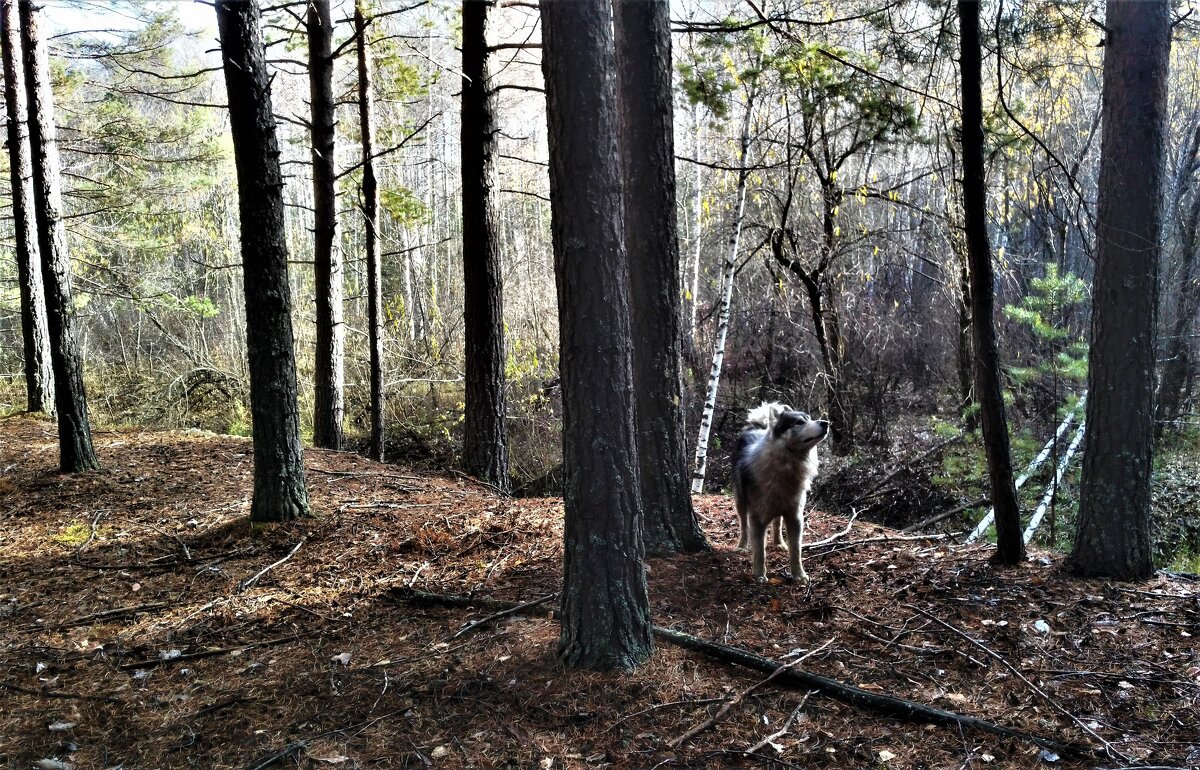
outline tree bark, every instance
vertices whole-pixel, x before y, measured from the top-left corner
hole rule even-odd
[[[215,3],[226,84],[237,178],[254,453],[254,489],[250,518],[256,522],[286,521],[308,514],[308,506],[301,441],[288,274],[283,192],[276,127],[271,105],[270,84],[257,4],[230,0]]]
[[[356,2],[354,18],[357,46],[358,94],[362,159],[362,202],[365,230],[365,246],[367,265],[367,284],[368,326],[371,433],[368,456],[381,462],[384,458],[384,412],[381,257],[378,228],[380,210],[374,160],[374,128],[371,71],[372,66],[367,27],[368,23],[361,2]]]
[[[333,89],[334,63],[332,52],[333,27],[329,0],[310,0],[306,20],[309,54],[311,159],[313,172],[314,232],[314,268],[316,333],[313,438],[314,446],[331,449],[341,449],[343,435],[344,385],[343,266],[337,243],[337,198],[335,160],[335,101]]]
[[[547,98],[553,245],[560,323],[560,364],[563,398],[563,451],[565,476],[564,579],[559,654],[566,665],[576,668],[630,670],[650,656],[653,647],[645,573],[630,343],[629,274],[624,242],[612,17],[609,0],[542,3],[543,67]]]
[[[492,4],[487,0],[463,0],[461,159],[462,165],[462,222],[464,285],[465,402],[463,464],[468,472],[505,491],[509,488],[507,445],[503,324],[503,279],[495,200],[495,161],[499,127],[496,120],[496,100],[489,81],[487,32]]]
[[[27,395],[27,410],[53,414],[55,393],[48,323],[37,236],[37,222],[34,201],[33,174],[28,129],[27,93],[21,52],[20,23],[16,0],[0,0],[0,47],[3,59],[5,99],[7,111],[7,131],[14,224],[15,252],[18,271],[23,345],[24,371]]]
[[[60,167],[57,145],[54,111],[46,46],[39,32],[40,10],[28,2],[19,3],[28,103],[28,118],[41,275],[44,287],[51,360],[55,384],[55,410],[57,416],[61,471],[76,472],[97,468],[98,464],[92,443],[82,369],[82,357],[76,337],[71,282],[71,269],[62,214]]]
[[[691,501],[683,417],[681,357],[683,346],[679,244],[677,240],[676,185],[674,161],[670,16],[668,0],[616,0],[614,7],[624,193],[625,243],[630,269],[633,339],[633,361],[645,544],[648,554],[668,554],[706,550],[709,546],[697,520]]]
[[[1087,422],[1076,534],[1068,568],[1077,574],[1125,579],[1147,578],[1153,572],[1150,510],[1153,445],[1154,386],[1163,171],[1170,36],[1170,4],[1164,0],[1109,0],[1106,7],[1106,45],[1102,94],[1104,108],[1088,387]]]
[[[983,158],[984,141],[981,84],[981,51],[979,37],[979,0],[961,0],[958,4],[961,32],[962,109],[963,183],[965,231],[970,269],[970,294],[973,305],[972,319],[975,354],[975,377],[985,451],[988,463],[997,537],[997,549],[993,559],[1004,564],[1016,564],[1024,559],[1024,544],[1013,476],[994,322],[994,276],[986,222],[986,181]]]

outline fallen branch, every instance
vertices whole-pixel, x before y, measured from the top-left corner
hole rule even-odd
[[[1127,762],[1133,759],[1115,749],[1112,744],[1099,735],[1080,719],[1060,705],[1001,655],[951,624],[916,606],[908,605],[909,608],[955,634],[997,661],[1017,677],[1056,711],[1066,717],[1087,734],[1099,741],[1104,747],[1108,755]]]
[[[953,444],[963,440],[963,434],[959,434],[943,441],[930,448],[914,459],[900,465],[891,473],[882,480],[873,485],[852,501],[851,505],[857,504],[888,484],[907,469],[916,466],[935,453]]]
[[[828,647],[835,640],[831,638],[818,647],[809,651],[795,660],[781,665],[766,678],[745,689],[724,704],[715,714],[668,743],[669,748],[677,749],[692,738],[711,728],[736,706],[757,689],[769,683],[784,673],[818,652]]]
[[[539,606],[557,598],[559,594],[553,593],[518,605],[510,608],[498,611],[485,617],[471,622],[454,634],[448,637],[446,641],[452,641],[478,629],[486,624],[507,616],[519,613],[524,610]]]
[[[826,555],[857,546],[878,543],[946,540],[960,533],[941,533],[937,534],[917,535],[885,535],[850,541],[830,543],[825,546],[828,550],[812,555],[817,556]],[[816,547],[818,543],[804,547],[806,551],[810,548]]]
[[[954,507],[899,530],[903,533],[916,532],[950,518],[955,515],[990,503],[990,497],[984,496],[963,504]]]
[[[701,699],[674,701],[666,703],[657,704],[650,707],[627,715],[618,720],[607,729],[611,731],[623,723],[638,716],[644,715],[663,708],[678,706],[690,706],[705,705],[717,702],[723,701],[725,698],[707,698]]]
[[[819,675],[797,670],[786,670],[777,677],[780,682],[789,686],[812,690],[858,708],[912,722],[967,728],[1033,743],[1065,756],[1095,756],[1100,752],[1090,745],[1059,741],[996,724],[974,717],[963,715],[885,694],[875,693]],[[724,661],[770,674],[781,668],[780,662],[734,647],[707,641],[683,632],[654,626],[652,633],[661,640]],[[414,603],[438,606],[483,607],[500,610],[515,607],[518,603],[482,597],[436,594],[397,586],[389,592],[399,599]]]
[[[292,557],[300,548],[305,543],[305,538],[301,538],[288,554],[276,561],[270,564],[251,577],[239,582],[237,587],[235,593],[240,593],[256,583],[261,577],[274,568],[284,563]]]
[[[886,694],[872,692],[822,676],[803,671],[787,670],[779,676],[780,682],[795,687],[810,689],[855,707],[908,721],[971,729],[1030,742],[1063,755],[1093,756],[1098,753],[1092,746],[1060,741],[1006,727],[971,716],[959,714]],[[686,633],[654,626],[654,633],[657,638],[690,650],[703,653],[718,660],[766,672],[774,671],[780,664],[773,660],[738,648],[703,640]]]

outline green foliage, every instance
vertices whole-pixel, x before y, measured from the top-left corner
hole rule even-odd
[[[1010,367],[1008,373],[1018,388],[1026,388],[1047,381],[1085,382],[1087,375],[1087,345],[1081,330],[1073,328],[1069,322],[1072,312],[1087,300],[1087,285],[1083,280],[1070,273],[1061,276],[1055,264],[1047,264],[1045,277],[1030,280],[1030,293],[1017,305],[1005,305],[1004,312],[1006,317],[1029,330],[1041,349],[1041,354],[1027,365]]]
[[[405,227],[411,227],[427,223],[430,217],[430,213],[426,205],[407,187],[399,186],[391,189],[385,189],[380,192],[380,205],[392,218],[399,225]]]

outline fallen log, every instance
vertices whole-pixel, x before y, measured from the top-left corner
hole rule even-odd
[[[719,660],[769,674],[777,674],[775,681],[793,687],[814,691],[860,709],[912,722],[964,728],[1029,742],[1064,756],[1101,757],[1103,753],[1090,745],[1058,740],[1007,727],[978,718],[948,711],[891,695],[871,692],[853,685],[793,668],[772,659],[735,647],[705,640],[683,632],[653,625],[654,637],[666,642]],[[429,593],[405,587],[391,588],[392,595],[406,602],[437,606],[472,607],[496,610],[512,609],[523,604],[482,597]],[[531,606],[531,612],[540,608]]]

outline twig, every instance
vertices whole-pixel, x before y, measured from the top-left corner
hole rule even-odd
[[[822,540],[806,544],[802,547],[806,549],[830,544],[849,533],[858,515],[859,511],[852,508],[852,513],[844,529],[833,535]]]
[[[171,658],[156,658],[122,664],[118,667],[123,670],[153,667],[163,665],[172,665],[183,662],[250,650],[260,648],[279,645],[308,636],[315,632],[311,631],[265,641],[182,654]]]
[[[49,628],[64,629],[84,625],[93,621],[106,621],[130,615],[161,609],[167,607],[167,603],[157,602],[107,610],[76,617],[65,621]]]
[[[726,700],[723,698],[707,698],[703,699],[684,700],[658,704],[650,707],[627,715],[618,720],[611,725],[608,729],[610,732],[623,723],[638,716],[644,715],[663,708],[678,706],[686,706],[705,705]]]
[[[305,538],[301,538],[288,554],[267,566],[251,577],[240,582],[236,588],[235,593],[240,593],[256,583],[261,577],[274,568],[284,563],[294,555],[305,542]]]
[[[963,439],[963,434],[959,434],[937,444],[924,452],[916,458],[902,464],[882,480],[871,486],[851,502],[852,505],[861,501],[892,481],[905,470],[918,465],[935,453]]]
[[[811,695],[813,695],[816,691],[807,692],[780,729],[744,751],[748,756],[756,753],[786,733],[790,728],[793,723],[799,716]]]
[[[524,610],[544,604],[558,597],[558,593],[552,593],[537,599],[529,601],[507,609],[501,610],[478,620],[473,621],[446,639],[447,643],[477,630],[484,625],[504,617],[518,613]]]
[[[829,544],[832,548],[825,553],[830,553],[856,546],[877,543],[916,541],[934,541],[947,539],[959,533],[939,533],[941,534],[918,535],[885,535],[857,540]],[[815,546],[816,544],[812,546],[805,546],[805,550]],[[819,556],[824,554],[814,554]]]
[[[784,673],[813,655],[823,650],[833,643],[835,639],[831,638],[818,647],[811,650],[794,660],[779,666],[765,679],[759,681],[739,693],[723,705],[715,714],[668,743],[669,748],[675,749],[701,733],[710,729],[736,706],[757,689],[769,683]]]
[[[89,700],[119,704],[124,704],[120,699],[113,696],[104,696],[75,693],[34,690],[7,683],[0,682],[0,689],[38,697],[57,699],[70,699]]]
[[[1001,655],[969,635],[964,631],[920,608],[913,605],[907,605],[907,607],[955,634],[997,661],[1017,677],[1056,711],[1070,720],[1083,731],[1100,742],[1110,755],[1126,761],[1132,761],[1132,758],[1119,751],[1109,742],[1089,727],[1080,719],[1060,705]]]
[[[283,761],[307,748],[307,742],[302,740],[290,744],[283,749],[249,766],[246,770],[262,770],[275,764]]]

